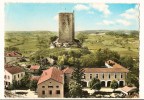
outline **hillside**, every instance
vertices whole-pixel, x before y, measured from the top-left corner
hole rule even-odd
[[[120,55],[124,56],[125,55],[129,55],[135,57],[133,58],[138,58],[139,54],[139,39],[137,38],[125,38],[120,36],[116,36],[104,34],[98,33],[100,34],[96,34],[91,31],[93,33],[89,34],[88,33],[88,37],[82,45],[88,47],[91,51],[95,51],[101,48],[109,48],[110,50],[117,51]],[[40,49],[49,49],[50,41],[50,37],[58,34],[56,32],[44,31],[32,31],[30,32],[6,32],[5,35],[5,48],[8,47],[15,47],[19,49],[24,55],[28,56],[29,54],[34,52]],[[104,32],[102,31],[101,31],[102,33]]]

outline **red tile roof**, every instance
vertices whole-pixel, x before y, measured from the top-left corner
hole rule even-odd
[[[13,51],[11,52],[6,52],[5,55],[7,57],[21,57],[21,54],[17,52]]]
[[[84,68],[84,72],[87,73],[111,73],[124,72],[129,72],[129,70],[120,65],[115,62],[111,60],[110,60],[105,63],[110,64],[111,63],[112,64],[112,68]],[[68,67],[66,68],[63,70],[62,69],[63,73],[64,73],[68,74],[66,73],[72,73],[73,72],[73,68]]]
[[[32,65],[30,68],[30,70],[37,70],[41,67],[38,65]]]
[[[41,76],[33,76],[29,79],[32,80],[37,80],[38,81],[40,77]]]
[[[5,66],[5,68],[7,67],[11,67],[13,66],[9,64],[5,64],[4,68]]]
[[[124,68],[122,65],[118,64],[115,62],[111,60],[109,60],[104,63],[106,63],[114,68]]]
[[[124,72],[128,72],[128,70],[123,68],[84,68],[84,72],[87,73],[111,73]]]
[[[47,80],[52,79],[60,83],[63,83],[63,76],[62,78],[63,72],[55,67],[52,67],[48,69],[43,71],[43,72],[39,79],[38,84],[39,84]]]
[[[24,72],[22,68],[13,66],[9,67],[5,67],[5,71],[6,69],[9,73],[14,74],[22,72]]]
[[[69,74],[71,74],[73,72],[73,68],[69,67],[67,67],[61,71],[64,73]]]

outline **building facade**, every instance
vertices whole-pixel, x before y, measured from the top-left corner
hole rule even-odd
[[[72,43],[74,40],[74,13],[59,13],[59,40],[57,40],[61,43]]]
[[[17,84],[20,84],[20,80],[25,76],[25,72],[21,69],[23,68],[12,66],[8,67],[6,67],[4,71],[5,72],[4,79],[5,88],[8,88],[12,83],[13,85],[13,80],[17,81]]]
[[[38,97],[45,98],[45,97],[50,98],[63,98],[64,96],[64,76],[63,72],[55,67],[52,67],[48,69],[43,71],[42,75],[40,77],[37,85],[38,85],[37,91],[38,95]]]
[[[110,87],[111,82],[114,80],[116,80],[118,83],[120,87],[122,87],[126,85],[126,81],[127,73],[130,71],[128,70],[122,66],[118,64],[117,63],[110,60],[106,62],[105,61],[105,66],[107,67],[103,68],[84,68],[84,75],[82,80],[83,84],[84,87],[88,87],[89,86],[89,82],[90,82],[92,78],[98,78],[101,82],[101,86],[104,87]],[[67,81],[69,82],[71,79],[71,77],[73,70],[72,68],[67,68],[63,70],[63,72]]]

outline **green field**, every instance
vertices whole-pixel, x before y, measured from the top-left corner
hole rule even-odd
[[[118,37],[109,35],[101,34],[103,35],[93,34],[89,34],[88,37],[84,43],[84,46],[88,47],[91,50],[97,50],[101,48],[109,48],[111,50],[116,51],[122,56],[129,55],[135,57],[133,58],[137,58],[139,55],[139,40],[136,38],[128,38]]]
[[[129,55],[135,58],[138,58],[139,56],[139,39],[137,38],[124,38],[119,36],[119,37],[114,36],[110,35],[102,34],[88,34],[88,37],[83,44],[83,46],[85,46],[89,48],[89,50],[94,51],[95,51],[101,48],[109,48],[111,50],[116,51],[122,56]],[[44,49],[49,49],[50,39],[48,39],[52,36],[57,35],[57,33],[55,32],[49,32],[45,31],[43,32],[37,31],[33,31],[35,32],[6,32],[5,35],[5,47],[17,47],[23,55],[27,56],[38,50],[39,50],[39,44],[41,41],[43,45],[43,42],[45,42],[43,48]]]

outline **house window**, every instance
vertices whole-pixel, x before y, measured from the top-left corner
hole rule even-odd
[[[43,95],[45,95],[45,91],[43,89],[42,94]]]
[[[104,79],[104,74],[102,74],[102,78]]]
[[[10,76],[8,76],[8,79],[10,79]]]
[[[45,86],[42,86],[42,88],[45,88]]]
[[[18,77],[19,79],[19,75],[18,73]]]
[[[96,78],[98,78],[98,74],[96,74]]]
[[[56,90],[56,94],[60,94],[60,90]]]
[[[48,86],[48,88],[53,88],[53,86]]]
[[[14,81],[16,79],[16,75],[14,75]]]
[[[121,78],[123,78],[123,74],[121,72]]]
[[[117,78],[116,72],[115,74],[115,78]]]
[[[92,79],[92,74],[90,74],[90,79]]]
[[[59,88],[59,86],[56,86],[56,88]]]
[[[4,78],[7,79],[7,76],[5,74]]]
[[[23,74],[21,74],[21,77],[23,77]]]
[[[52,90],[49,90],[49,94],[52,95]]]
[[[110,75],[109,73],[109,80],[111,76]]]

